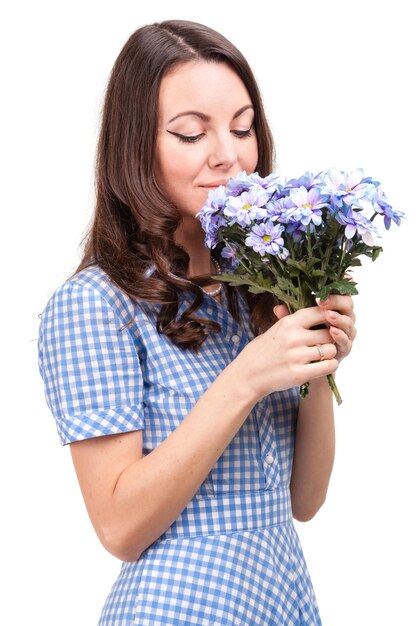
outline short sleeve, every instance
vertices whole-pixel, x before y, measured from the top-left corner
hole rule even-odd
[[[38,345],[39,369],[44,382],[47,403],[56,421],[61,444],[99,436],[144,429],[143,406],[143,380],[139,357],[132,336],[103,294],[88,285],[68,282],[57,290],[48,303],[41,317]]]

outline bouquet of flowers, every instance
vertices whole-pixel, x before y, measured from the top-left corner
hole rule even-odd
[[[270,292],[276,295],[281,303],[285,303],[290,313],[304,307],[315,306],[317,297],[324,301],[330,294],[357,294],[356,283],[345,274],[352,267],[361,265],[360,256],[368,256],[374,261],[383,249],[377,243],[379,237],[374,218],[381,219],[388,230],[393,220],[398,226],[405,215],[390,206],[379,182],[364,176],[362,168],[348,173],[333,168],[314,175],[308,172],[300,177],[286,181],[274,173],[262,178],[257,172],[249,175],[244,171],[229,179],[226,185],[209,191],[206,203],[197,214],[205,233],[205,245],[210,248],[222,245],[221,255],[230,260],[230,271],[212,277],[219,281],[224,281],[234,286],[248,285],[251,293]],[[328,379],[338,404],[342,401],[333,376],[329,374]],[[308,381],[299,390],[304,398],[308,392]]]

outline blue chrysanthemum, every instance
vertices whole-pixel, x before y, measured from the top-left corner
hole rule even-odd
[[[254,225],[250,232],[249,236],[245,240],[245,244],[252,248],[263,257],[266,253],[277,256],[284,261],[288,258],[289,252],[284,246],[284,241],[281,235],[283,234],[284,228],[281,224],[276,224],[270,220]]]
[[[268,214],[265,205],[268,201],[270,196],[267,191],[260,187],[252,187],[248,192],[242,192],[238,197],[229,197],[224,210],[224,215],[228,217],[230,224],[238,223],[241,226],[248,226],[254,221],[258,219],[264,219]]]
[[[376,212],[384,216],[384,224],[387,231],[391,225],[391,221],[393,221],[398,225],[400,225],[401,221],[404,217],[404,213],[399,211],[394,211],[391,205],[388,204],[387,199],[385,194],[382,190],[380,186],[376,187],[376,192],[373,199],[373,207]]]

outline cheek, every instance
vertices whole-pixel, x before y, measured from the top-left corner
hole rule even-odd
[[[183,172],[184,177],[192,178],[199,173],[202,167],[204,167],[208,157],[207,152],[207,148],[202,141],[201,144],[183,145],[181,151],[178,151],[176,156],[178,169]]]
[[[188,150],[186,145],[185,148],[166,150],[158,159],[159,166],[158,168],[162,178],[168,185],[178,183],[179,180],[183,181],[192,180],[199,171],[201,164],[201,156],[195,146]]]

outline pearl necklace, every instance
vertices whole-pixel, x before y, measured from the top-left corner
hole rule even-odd
[[[207,295],[214,296],[220,293],[220,292],[222,288],[222,284],[221,282],[219,287],[212,291],[206,291],[206,290],[202,288],[202,289]],[[217,260],[212,256],[211,255],[211,259],[216,267],[217,273],[218,274],[222,273],[221,272],[221,268]]]

